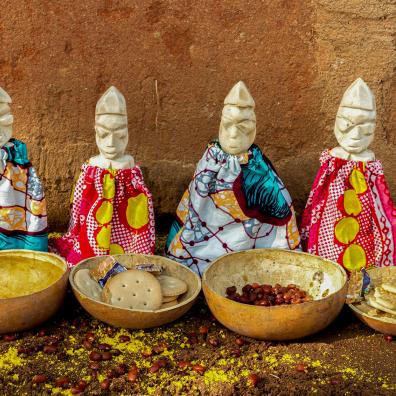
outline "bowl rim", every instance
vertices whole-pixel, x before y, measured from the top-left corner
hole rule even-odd
[[[10,253],[10,252],[14,253],[18,252],[19,253],[33,253],[37,254],[37,253],[46,255],[54,257],[58,259],[63,263],[65,267],[64,271],[60,277],[54,282],[49,285],[43,289],[33,293],[20,296],[8,298],[0,298],[0,303],[7,301],[17,301],[18,299],[29,298],[33,296],[37,296],[42,293],[46,292],[47,290],[55,285],[61,281],[68,272],[69,268],[64,258],[54,253],[38,251],[34,250],[24,249],[6,249],[0,251],[0,258],[3,253]]]
[[[126,254],[119,254],[111,255],[113,257],[122,256],[136,256],[151,257],[155,256],[169,261],[178,265],[191,272],[194,276],[197,283],[197,287],[195,292],[187,299],[181,303],[171,307],[155,310],[140,310],[120,307],[100,301],[96,300],[82,292],[76,285],[74,281],[74,274],[79,270],[79,266],[89,260],[96,257],[102,257],[104,258],[110,256],[110,255],[100,256],[94,256],[83,260],[71,268],[69,275],[69,281],[73,291],[76,291],[81,294],[86,298],[93,302],[106,306],[113,309],[117,309],[135,313],[143,313],[141,314],[164,312],[173,310],[178,309],[192,302],[196,299],[200,292],[202,288],[202,283],[200,277],[196,273],[186,266],[176,261],[170,259],[166,257],[157,255],[151,255],[132,253],[128,253]]]
[[[205,270],[202,277],[202,285],[203,291],[206,287],[213,293],[217,296],[228,302],[235,303],[240,307],[241,305],[250,309],[254,308],[255,309],[262,310],[263,307],[254,305],[245,304],[230,300],[223,296],[218,293],[210,287],[208,282],[206,278],[207,273],[210,268],[221,259],[227,256],[240,254],[247,252],[277,252],[282,251],[293,254],[309,256],[317,258],[324,260],[328,262],[337,268],[341,273],[343,280],[342,286],[335,291],[329,294],[325,297],[317,300],[312,300],[302,303],[304,304],[286,305],[278,305],[266,307],[264,308],[272,310],[279,309],[293,309],[302,305],[306,306],[309,304],[314,304],[318,302],[323,302],[331,298],[336,294],[343,290],[346,287],[348,278],[345,269],[339,264],[335,262],[316,255],[300,251],[283,249],[275,248],[260,248],[258,249],[251,249],[225,254],[213,260]]]
[[[383,318],[379,318],[375,316],[370,315],[360,310],[353,304],[347,304],[352,310],[353,311],[359,315],[364,316],[372,320],[378,321],[379,322],[392,324],[396,326],[396,319],[388,318],[387,317]]]
[[[368,318],[379,322],[393,324],[396,326],[396,317],[395,319],[384,317],[386,318],[381,318],[374,316],[368,314],[360,310],[354,304],[350,303],[351,304],[347,304],[356,314],[367,317]],[[389,269],[396,272],[396,267],[395,267],[389,266],[391,267],[372,267],[367,269],[368,274],[370,275],[370,271],[377,271],[383,269]]]

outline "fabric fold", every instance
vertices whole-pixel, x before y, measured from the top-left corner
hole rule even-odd
[[[371,266],[387,266],[396,265],[396,209],[392,201],[388,187],[384,177],[382,163],[378,160],[364,162],[340,159],[332,156],[330,150],[325,150],[322,154],[320,160],[321,165],[315,179],[302,217],[301,230],[302,245],[305,251],[318,255],[337,262],[349,271]]]
[[[217,141],[210,143],[198,164],[194,176],[180,202],[176,212],[176,218],[171,228],[167,241],[166,252],[169,257],[190,267],[200,275],[212,260],[226,253],[254,248],[271,247],[294,249],[299,246],[299,235],[290,196],[269,160],[264,156],[256,145],[252,145],[249,152],[239,155],[232,155],[223,151]]]
[[[136,166],[130,169],[105,169],[85,163],[82,166],[80,175],[75,185],[71,198],[71,214],[69,228],[66,234],[58,240],[54,240],[53,244],[56,251],[67,259],[69,265],[74,265],[86,258],[104,255],[130,253],[153,254],[155,242],[155,226],[153,205],[151,193],[144,183],[140,168]]]

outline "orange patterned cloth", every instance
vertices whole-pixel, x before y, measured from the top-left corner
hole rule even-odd
[[[118,170],[101,168],[87,164],[83,164],[81,172],[71,197],[71,218],[68,231],[64,236],[53,243],[56,251],[67,259],[70,265],[76,265],[80,260],[94,256],[129,253],[153,254],[155,241],[155,227],[152,195],[144,183],[142,174],[139,167]]]

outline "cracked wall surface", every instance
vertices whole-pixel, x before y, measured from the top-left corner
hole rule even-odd
[[[222,101],[234,83],[241,79],[245,81],[256,101],[258,126],[257,143],[274,164],[295,200],[297,212],[302,210],[319,164],[318,159],[321,151],[336,144],[332,131],[335,114],[344,89],[359,75],[366,80],[377,96],[378,122],[373,150],[383,163],[392,195],[396,198],[395,150],[396,146],[396,0],[264,0],[210,0],[138,0],[132,1],[100,0],[45,2],[38,0],[7,0],[2,2],[0,17],[0,85],[12,95],[16,137],[27,143],[31,159],[45,184],[51,229],[62,230],[67,226],[69,195],[81,163],[96,153],[93,124],[96,101],[109,85],[116,85],[127,98],[130,138],[128,149],[142,167],[146,181],[153,193],[156,211],[158,215],[172,214],[208,141],[217,134]]]

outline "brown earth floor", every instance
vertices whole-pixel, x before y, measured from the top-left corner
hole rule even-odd
[[[169,325],[150,330],[130,330],[112,328],[92,318],[82,309],[69,291],[65,303],[53,319],[39,328],[17,334],[15,340],[9,335],[0,338],[0,395],[13,395],[76,394],[85,387],[84,395],[104,394],[138,394],[250,395],[268,394],[273,395],[303,395],[307,394],[328,395],[342,394],[355,395],[371,395],[396,394],[396,342],[387,342],[382,334],[377,333],[358,321],[346,307],[333,324],[317,335],[295,342],[286,343],[264,342],[241,337],[225,328],[213,318],[201,295],[191,311],[181,319]],[[95,369],[89,356],[94,351],[101,353],[107,349],[110,353],[107,360],[98,363]],[[136,365],[138,369],[137,377],[133,382],[127,372]],[[55,382],[66,375],[62,388]],[[79,388],[75,387],[80,380],[86,381]],[[38,384],[32,383],[38,379],[44,381]]]

